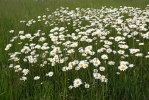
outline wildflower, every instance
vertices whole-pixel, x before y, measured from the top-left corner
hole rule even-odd
[[[127,49],[128,49],[128,45],[123,45],[122,48]]]
[[[45,37],[40,37],[38,41],[44,42],[46,39]]]
[[[110,65],[114,65],[116,63],[113,61],[108,61],[109,66]]]
[[[19,69],[20,67],[20,65],[18,65],[14,66],[15,69]]]
[[[130,24],[129,27],[132,28],[137,28],[137,26],[133,24]]]
[[[116,38],[115,36],[115,41],[117,41],[117,42],[123,39],[122,38],[121,36],[117,36]]]
[[[85,60],[84,62],[83,60],[79,62],[78,67],[81,68],[84,66],[85,62]]]
[[[27,80],[27,77],[23,76],[19,79],[25,81]]]
[[[124,61],[120,61],[120,65],[128,65],[129,63],[130,62]]]
[[[117,75],[121,74],[119,73],[121,72],[116,72]]]
[[[94,69],[93,72],[96,73],[98,72],[98,69]]]
[[[23,75],[27,75],[29,72],[29,70],[27,69],[23,69],[22,71]]]
[[[62,67],[62,71],[67,71],[68,69],[68,67],[66,66],[64,67]]]
[[[146,11],[146,15],[149,16],[149,8],[147,8]],[[147,6],[148,6],[148,5],[147,4]]]
[[[131,68],[134,67],[134,64],[129,64],[130,69]]]
[[[39,80],[40,78],[40,76],[36,76],[35,75],[34,80]]]
[[[54,50],[53,49],[50,53],[51,57],[52,56],[56,55],[56,51]]]
[[[103,66],[99,67],[100,72],[101,71],[105,71],[105,67],[101,67]]]
[[[9,33],[14,33],[14,30],[10,30]]]
[[[48,72],[50,73],[46,73],[46,76],[50,76],[49,77],[53,76],[54,73],[52,72]]]
[[[93,63],[94,66],[97,67],[99,66],[101,62],[100,62],[98,58],[94,58]]]
[[[115,50],[113,50],[113,54],[116,54],[118,52]]]
[[[106,40],[103,42],[107,45],[111,44],[113,42],[111,42],[107,40]]]
[[[75,66],[75,70],[80,70],[80,67],[77,66],[76,68]]]
[[[101,82],[107,82],[109,80],[103,75],[102,74],[100,78]]]
[[[131,54],[133,54],[140,51],[139,49],[129,49]]]
[[[124,54],[126,52],[123,50],[118,50],[119,55],[120,54]]]
[[[66,52],[70,54],[75,52],[74,49],[71,49]]]
[[[135,56],[140,57],[144,56],[143,55],[142,53],[136,53]]]
[[[107,38],[105,36],[101,36],[101,37],[99,38],[103,40]]]
[[[85,88],[89,88],[91,86],[89,84],[85,83]]]
[[[58,40],[58,37],[56,36],[52,36],[51,39],[53,42]]]
[[[111,53],[112,51],[112,49],[108,48],[106,51],[107,53]]]
[[[104,60],[108,59],[108,55],[104,54],[100,57]]]
[[[78,78],[74,80],[73,85],[75,88],[80,86],[82,84],[82,80]]]
[[[71,90],[73,87],[71,84],[68,88]]]
[[[22,70],[21,66],[20,68],[15,69],[15,72],[18,72]]]
[[[19,31],[19,34],[24,34],[24,31]]]
[[[39,19],[42,17],[40,16],[36,17]]]
[[[35,47],[36,49],[40,49],[42,47],[40,45],[36,45]]]
[[[31,34],[26,34],[25,37],[27,38],[31,38]]]
[[[99,25],[99,21],[92,21],[91,24],[91,26],[98,26]]]
[[[100,79],[101,75],[98,73],[93,73],[93,77],[96,79]]]
[[[8,44],[5,49],[6,51],[9,50],[12,45],[13,44]]]
[[[144,43],[139,43],[139,45],[144,45]]]
[[[90,43],[91,41],[92,43],[92,39],[86,39],[86,42]]]
[[[91,50],[89,49],[85,49],[85,53],[87,54],[91,54]]]
[[[118,69],[122,71],[125,71],[128,67],[126,65],[122,64],[119,66],[118,65]]]
[[[145,58],[149,58],[149,55],[146,55]]]
[[[66,29],[64,27],[60,27],[59,31],[64,31]]]
[[[10,63],[9,68],[12,68],[13,66],[13,64],[11,64]]]

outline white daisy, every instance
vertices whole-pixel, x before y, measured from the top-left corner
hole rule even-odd
[[[82,80],[78,78],[74,80],[73,85],[75,88],[80,86],[82,84]]]
[[[34,80],[39,80],[40,78],[40,76],[36,76],[35,75]]]
[[[104,54],[100,57],[104,60],[108,59],[108,55]]]
[[[126,65],[122,64],[119,66],[118,65],[118,69],[121,71],[125,71],[128,67]]]
[[[93,59],[93,65],[96,67],[98,67],[100,64],[101,63],[99,59],[98,58],[94,58],[96,59]]]

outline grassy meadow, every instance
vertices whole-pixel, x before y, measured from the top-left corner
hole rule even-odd
[[[149,57],[149,13],[146,9],[149,2],[148,0],[0,0],[0,79],[0,100],[149,100]]]

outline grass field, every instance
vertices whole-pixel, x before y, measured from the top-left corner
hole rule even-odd
[[[146,15],[146,8],[149,3],[149,0],[0,0],[0,79],[0,100],[149,100],[149,83],[148,85],[149,77],[149,15]],[[127,12],[123,12],[123,8],[125,8]],[[39,37],[37,33],[41,34]]]

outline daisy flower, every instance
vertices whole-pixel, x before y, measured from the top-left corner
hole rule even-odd
[[[46,73],[46,76],[52,77],[54,73],[52,72],[48,72],[50,73]]]
[[[121,71],[125,71],[128,67],[126,65],[122,64],[123,65],[118,66],[118,69]]]
[[[100,57],[104,60],[108,59],[108,55],[104,54]]]
[[[96,67],[98,67],[100,64],[101,63],[98,58],[95,58],[93,61],[93,65]]]
[[[73,85],[75,88],[78,87],[82,84],[82,80],[79,78],[78,78],[74,80]]]
[[[101,75],[102,74],[97,73],[93,73],[93,77],[96,79],[100,79]]]
[[[23,76],[19,79],[25,81],[27,80],[27,77]]]
[[[99,67],[100,72],[101,71],[105,71],[105,67],[101,67],[103,66]]]
[[[89,88],[91,86],[89,84],[85,83],[85,88]]]
[[[35,75],[34,80],[39,80],[40,78],[40,76],[36,76]]]

